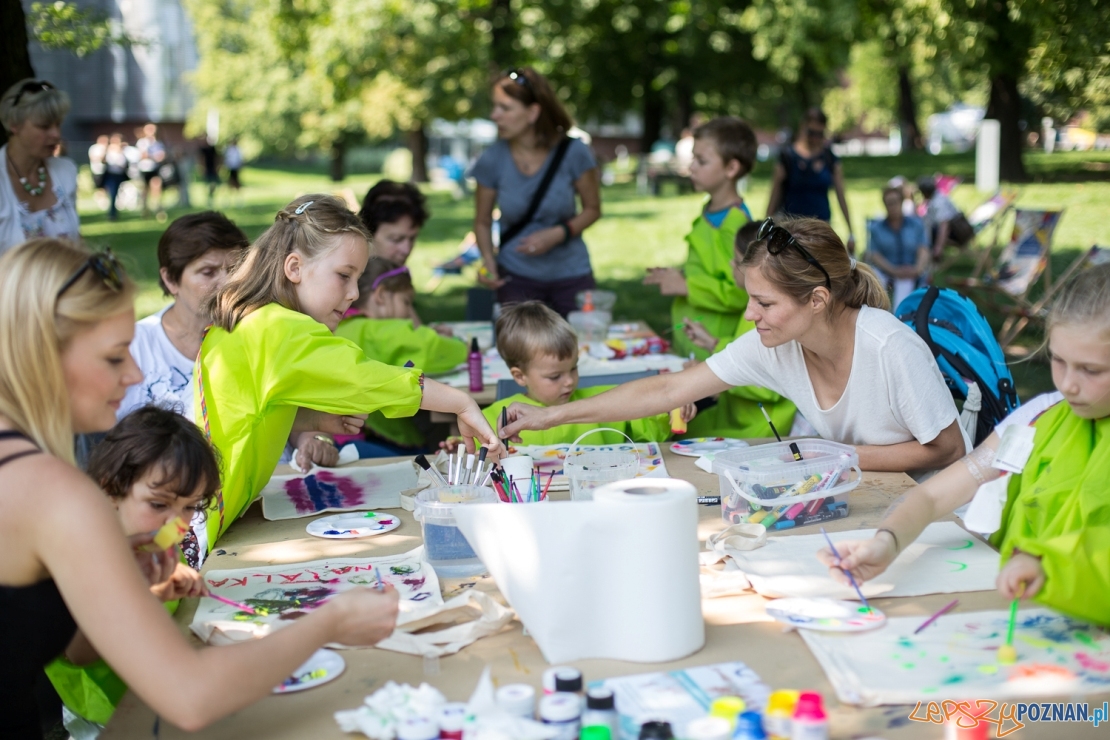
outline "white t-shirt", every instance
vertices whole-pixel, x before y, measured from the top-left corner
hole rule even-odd
[[[162,325],[162,317],[169,306],[160,311],[137,322],[135,329],[135,336],[130,348],[133,357],[143,374],[142,383],[129,387],[116,417],[121,419],[136,408],[151,404],[159,405],[181,413],[190,420],[194,419],[192,381],[195,359],[184,356],[170,341]]]
[[[788,398],[822,438],[852,445],[890,445],[915,440],[923,444],[931,442],[958,418],[956,406],[930,351],[922,339],[890,313],[864,306],[857,316],[854,353],[849,380],[841,398],[829,409],[820,408],[811,384],[801,346],[795,340],[773,348],[764,347],[756,331],[748,332],[708,359],[708,366],[721,380],[734,386],[754,385],[770,389]],[[965,434],[965,446],[970,450],[970,442]]]
[[[1060,402],[1064,400],[1063,394],[1058,391],[1041,394],[1021,405],[996,425],[994,431],[1000,437],[1006,427],[1013,425],[1029,426],[1042,414]]]

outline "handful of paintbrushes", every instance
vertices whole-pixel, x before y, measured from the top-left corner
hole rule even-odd
[[[487,448],[481,447],[477,455],[468,453],[460,446],[453,457],[448,455],[448,471],[445,475],[422,454],[415,458],[416,463],[427,472],[442,486],[490,486],[495,490],[502,501],[508,503],[527,503],[545,500],[555,472],[551,472],[546,482],[542,487],[538,474],[533,470],[527,484],[508,474],[499,466],[492,462],[486,467]]]

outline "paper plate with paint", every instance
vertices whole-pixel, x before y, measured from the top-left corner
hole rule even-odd
[[[715,437],[713,438],[693,438],[675,441],[671,446],[671,451],[676,454],[686,456],[698,457],[708,454],[740,449],[749,446],[747,442],[737,439]]]
[[[872,606],[871,610],[857,602],[820,598],[785,598],[773,601],[766,607],[767,613],[775,619],[795,628],[844,632],[866,631],[880,627],[886,622],[886,615]]]
[[[279,694],[297,692],[312,688],[330,682],[342,674],[345,669],[345,660],[336,652],[324,649],[319,649],[287,679],[272,689],[272,693]]]
[[[318,537],[332,539],[354,539],[378,535],[397,529],[400,525],[400,519],[393,515],[372,511],[328,516],[310,522],[306,528],[308,534]]]

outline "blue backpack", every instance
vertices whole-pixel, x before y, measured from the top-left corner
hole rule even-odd
[[[895,312],[896,316],[922,337],[934,355],[945,381],[955,398],[966,400],[969,380],[975,382],[982,392],[982,404],[974,441],[976,446],[988,437],[998,423],[1020,405],[1003,352],[986,320],[972,301],[953,290],[933,287],[916,289],[900,303]]]

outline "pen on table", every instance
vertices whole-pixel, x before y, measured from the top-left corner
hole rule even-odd
[[[782,438],[773,423],[768,413],[761,402],[757,404],[760,410],[772,431],[778,442],[782,443]],[[802,461],[802,456],[796,443],[790,441],[789,447],[795,461]]]
[[[873,611],[868,603],[850,571],[842,568],[840,569],[848,578],[864,606],[871,612]],[[824,527],[822,527],[821,531],[829,545],[830,549],[836,558],[840,561],[840,555]]]

